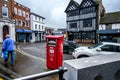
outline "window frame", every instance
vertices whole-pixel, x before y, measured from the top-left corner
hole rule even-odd
[[[8,8],[9,7],[3,6],[2,6],[2,17],[8,17],[8,11],[9,13]]]

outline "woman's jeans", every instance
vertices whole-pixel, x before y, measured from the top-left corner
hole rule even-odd
[[[6,61],[4,62],[7,62],[9,58],[9,55],[11,55],[11,64],[13,64],[14,66],[15,60],[14,50],[10,51],[8,51],[8,58],[4,60]]]

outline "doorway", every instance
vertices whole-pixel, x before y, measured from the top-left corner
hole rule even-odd
[[[5,38],[6,34],[9,34],[9,27],[6,25],[4,25],[3,28],[3,41]]]

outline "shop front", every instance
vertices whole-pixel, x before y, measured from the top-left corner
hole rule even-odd
[[[16,41],[19,42],[31,42],[32,37],[32,33],[33,31],[32,30],[20,29],[16,29]]]

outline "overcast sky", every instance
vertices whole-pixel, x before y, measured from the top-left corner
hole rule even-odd
[[[18,2],[23,5],[28,7],[32,10],[30,11],[40,15],[41,16],[45,17],[46,18],[45,22],[47,27],[53,27],[66,28],[66,14],[64,12],[70,1],[71,0],[16,0],[14,1]],[[120,11],[120,0],[102,0],[103,2],[103,4],[106,10],[106,12],[111,12]],[[74,0],[80,4],[82,0]]]

